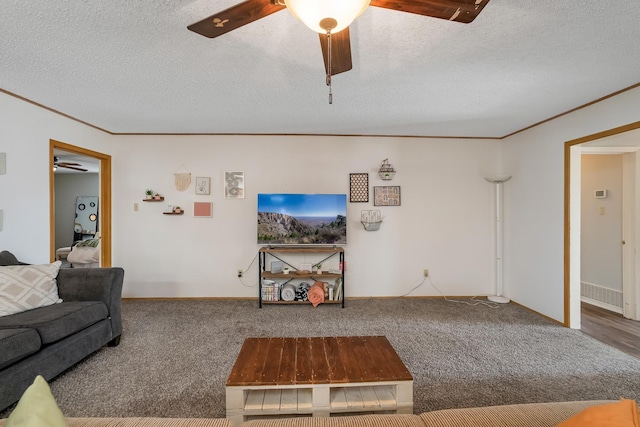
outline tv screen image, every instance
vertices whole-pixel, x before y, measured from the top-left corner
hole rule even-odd
[[[258,194],[258,213],[257,236],[258,244],[299,245],[345,245],[347,229],[346,218],[346,211],[347,201],[346,194]]]

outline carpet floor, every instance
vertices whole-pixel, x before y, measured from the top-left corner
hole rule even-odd
[[[379,335],[387,337],[414,377],[414,412],[451,408],[534,402],[627,398],[640,400],[640,360],[589,337],[579,331],[565,328],[514,304],[501,305],[497,308],[450,303],[441,299],[400,299],[349,300],[345,309],[335,305],[318,306],[268,305],[259,310],[254,300],[124,300],[123,305],[124,332],[119,347],[105,347],[51,382],[52,391],[65,415],[76,417],[119,417],[142,416],[169,417],[225,417],[225,382],[245,337]]]

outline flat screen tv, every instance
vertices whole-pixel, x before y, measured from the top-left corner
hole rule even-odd
[[[346,219],[346,209],[347,201],[346,194],[258,194],[257,237],[258,244],[277,245],[345,245],[347,228]]]

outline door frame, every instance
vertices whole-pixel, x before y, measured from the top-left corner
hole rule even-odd
[[[99,160],[100,164],[99,175],[99,195],[100,199],[99,208],[101,242],[100,267],[112,267],[112,221],[111,156],[106,154],[73,145],[56,140],[50,139],[49,150],[49,165],[53,165],[54,161],[54,150],[59,149],[75,154],[86,156]],[[50,258],[53,263],[55,259],[55,184],[54,186],[55,178],[53,168],[49,166],[50,210]]]
[[[580,164],[579,153],[572,151],[572,147],[585,143],[635,130],[640,129],[640,121],[565,142],[564,151],[564,188],[565,192],[564,209],[564,326],[574,328],[579,326],[580,300],[580,295],[572,295],[572,284],[576,277],[580,277],[579,245],[580,237],[579,227],[573,227],[576,231],[572,234],[572,223],[580,223],[577,219],[572,221],[572,217],[579,216],[580,206],[574,206],[574,195],[571,190],[573,181],[579,182],[580,178],[576,171],[572,169],[572,164]],[[579,290],[579,286],[575,287]]]

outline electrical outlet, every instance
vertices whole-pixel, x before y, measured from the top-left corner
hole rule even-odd
[[[237,272],[237,276],[238,278],[242,278],[243,276],[243,271],[242,269],[238,269]]]
[[[424,269],[423,272],[423,274],[425,278],[429,277],[429,269]]]

